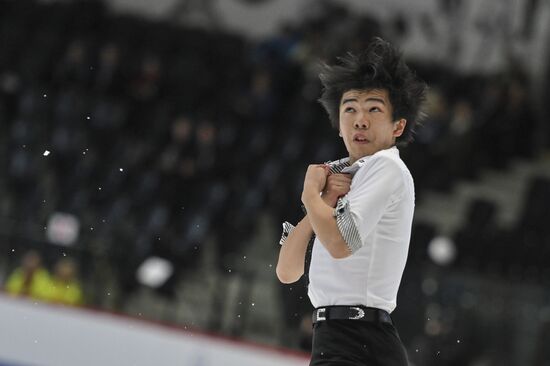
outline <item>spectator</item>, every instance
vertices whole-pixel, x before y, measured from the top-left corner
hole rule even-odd
[[[38,300],[47,301],[51,295],[51,280],[49,272],[44,268],[42,266],[42,259],[38,252],[34,251],[28,251],[23,258],[20,267],[16,268],[8,278],[5,287],[6,290],[9,294],[17,296],[27,296]]]
[[[51,296],[49,300],[53,302],[68,305],[81,305],[83,302],[83,294],[80,283],[77,277],[78,274],[77,265],[75,261],[69,258],[61,258],[56,264],[54,270],[54,274],[52,278],[52,287]]]
[[[82,86],[86,87],[88,85],[90,77],[90,67],[87,54],[86,43],[80,39],[76,39],[68,45],[65,54],[55,71],[54,80],[63,86],[73,85],[74,86]]]
[[[115,95],[119,94],[124,81],[120,65],[121,52],[117,44],[110,42],[102,46],[99,53],[98,68],[93,86],[96,91],[102,94]]]
[[[312,347],[313,327],[311,315],[308,313],[303,315],[302,316],[299,331],[299,349],[305,352],[311,352]]]
[[[162,66],[161,61],[157,55],[149,55],[144,57],[139,66],[138,75],[131,81],[128,93],[138,101],[146,102],[152,100],[158,96],[162,72]]]

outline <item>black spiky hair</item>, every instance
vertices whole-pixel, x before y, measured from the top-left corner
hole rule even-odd
[[[367,90],[378,89],[387,90],[393,113],[393,121],[404,118],[407,122],[403,134],[395,140],[400,147],[406,145],[413,140],[414,131],[417,125],[423,118],[422,106],[426,98],[427,86],[406,64],[400,52],[390,43],[377,37],[372,39],[365,51],[358,55],[349,52],[343,57],[338,58],[335,65],[324,64],[319,76],[323,86],[323,90],[319,101],[327,112],[332,126],[339,129],[339,107],[343,94],[350,90]]]

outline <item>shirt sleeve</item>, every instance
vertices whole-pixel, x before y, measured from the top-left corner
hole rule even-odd
[[[287,221],[285,221],[282,225],[283,228],[281,238],[279,242],[280,245],[283,245],[292,230],[296,227]]]
[[[357,172],[354,177],[348,194],[340,199],[334,211],[334,215],[339,229],[351,252],[355,252],[363,246],[364,240],[372,231],[379,221],[389,205],[400,197],[400,191],[404,184],[401,169],[396,162],[389,158],[376,156],[370,159]]]

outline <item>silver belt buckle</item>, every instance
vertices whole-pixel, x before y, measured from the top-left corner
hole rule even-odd
[[[325,314],[326,312],[326,308],[318,308],[317,311],[316,315],[317,321],[322,321],[326,320]]]
[[[358,307],[352,307],[350,308],[357,311],[357,315],[349,318],[351,320],[357,320],[363,318],[365,315],[365,311],[362,309]]]

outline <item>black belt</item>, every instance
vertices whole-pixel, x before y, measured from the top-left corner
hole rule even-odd
[[[313,322],[314,324],[321,321],[332,319],[357,320],[361,321],[374,322],[392,323],[390,315],[388,312],[380,309],[361,306],[343,306],[337,305],[335,306],[329,306],[316,308],[313,313]]]

